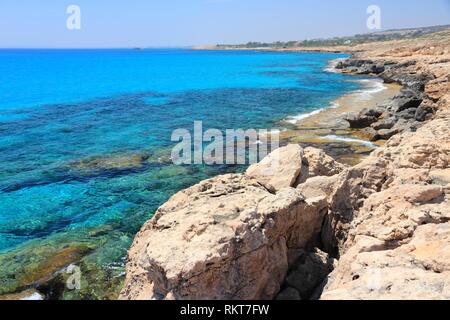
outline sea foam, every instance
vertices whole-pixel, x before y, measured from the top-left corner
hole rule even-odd
[[[327,109],[334,109],[339,107],[339,104],[336,102],[332,102],[328,107],[315,110],[308,113],[302,113],[298,115],[289,117],[288,118],[284,120],[284,122],[292,124],[297,124],[299,121],[312,116],[320,113]]]
[[[328,135],[323,137],[323,139],[325,139],[339,141],[352,143],[356,143],[358,144],[367,146],[372,148],[376,148],[377,146],[371,142],[360,139],[346,137],[334,135]]]

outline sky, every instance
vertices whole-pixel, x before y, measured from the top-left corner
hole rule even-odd
[[[105,48],[128,47],[177,47],[208,44],[233,44],[254,41],[264,42],[298,40],[350,35],[369,32],[366,23],[368,16],[366,10],[369,5],[378,5],[381,10],[381,26],[383,30],[400,28],[450,24],[450,0],[251,0],[58,0],[0,0],[0,48]],[[66,12],[68,5],[78,5],[81,11],[81,30],[69,30],[65,24],[69,16]]]

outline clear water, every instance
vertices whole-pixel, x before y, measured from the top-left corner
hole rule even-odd
[[[81,264],[85,281],[84,290],[73,292],[62,290],[58,294],[65,298],[113,298],[121,284],[125,253],[139,228],[166,199],[176,192],[201,180],[221,173],[243,170],[238,167],[175,166],[170,163],[171,133],[176,128],[193,129],[193,120],[202,120],[205,128],[275,128],[286,117],[324,107],[341,94],[358,89],[358,84],[349,80],[348,76],[322,71],[329,61],[343,55],[316,53],[262,53],[246,51],[136,50],[0,50],[0,294],[15,291],[43,282],[48,274],[60,270],[69,263]]]

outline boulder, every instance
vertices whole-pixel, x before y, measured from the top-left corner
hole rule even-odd
[[[338,176],[333,176],[329,177],[323,176],[314,177],[309,178],[305,183],[299,184],[297,188],[304,196],[308,198],[321,197],[325,196],[326,197],[332,194],[336,184],[338,180]]]
[[[298,190],[291,188],[282,189],[275,194],[271,193],[255,179],[245,175],[224,175],[201,183],[178,193],[157,210],[153,218],[145,224],[137,235],[129,252],[125,284],[120,296],[121,299],[238,299],[246,300],[261,299],[273,299],[279,292],[289,268],[289,258],[290,252],[311,247],[318,242],[323,218],[327,209],[327,203],[324,197],[306,199]]]
[[[351,128],[359,129],[368,127],[372,124],[378,121],[378,119],[382,116],[385,111],[385,109],[381,107],[376,107],[372,108],[366,108],[361,111],[357,114],[350,115],[345,118],[346,121],[349,122]]]
[[[389,118],[381,120],[377,122],[372,124],[371,126],[374,130],[391,129],[393,128],[397,121],[398,120],[394,117],[389,117]]]
[[[302,171],[296,183],[298,185],[304,182],[311,177],[324,176],[328,177],[333,176],[342,172],[347,166],[339,163],[325,153],[323,150],[310,147],[304,148],[304,153]]]
[[[388,140],[393,136],[399,133],[400,132],[398,129],[394,128],[392,129],[382,129],[377,132],[379,140]]]
[[[415,109],[420,106],[420,105],[423,101],[423,94],[417,91],[409,89],[402,89],[402,90],[394,99],[392,103],[393,108],[396,112],[400,112],[407,109]]]
[[[350,127],[350,128],[359,129],[368,127],[372,124],[376,122],[378,119],[377,117],[358,114],[357,115],[353,114],[346,117],[345,120],[349,123]]]
[[[301,172],[302,168],[303,149],[298,145],[293,144],[280,148],[274,151],[262,160],[260,163],[250,166],[246,172],[247,176],[255,179],[262,185],[272,192],[278,191],[284,188],[294,186]]]
[[[420,105],[416,110],[414,117],[416,121],[422,122],[426,120],[428,116],[433,114],[434,112],[434,108],[424,105]]]
[[[376,107],[372,108],[366,108],[361,111],[360,112],[361,115],[365,116],[378,118],[382,116],[385,110],[381,107]]]
[[[377,133],[379,132],[371,127],[367,127],[360,131],[360,134],[365,138],[371,141],[377,141],[381,139],[379,134]]]

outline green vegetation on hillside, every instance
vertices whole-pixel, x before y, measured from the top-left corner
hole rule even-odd
[[[346,37],[336,37],[328,39],[315,39],[299,41],[293,41],[283,42],[279,41],[270,43],[258,42],[249,42],[245,44],[232,45],[222,44],[217,45],[218,48],[254,49],[259,48],[284,48],[307,47],[319,47],[330,46],[351,45],[355,45],[369,42],[380,41],[385,41],[405,39],[410,39],[428,35],[450,29],[450,25],[446,25],[444,26],[438,26],[419,28],[414,28],[382,31],[373,33],[362,34]]]

